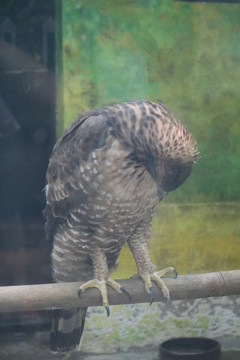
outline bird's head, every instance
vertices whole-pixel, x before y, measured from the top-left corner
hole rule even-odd
[[[194,161],[185,161],[180,158],[171,159],[173,158],[165,159],[155,159],[152,157],[148,157],[148,159],[143,163],[157,184],[158,194],[159,200],[163,199],[167,194],[167,193],[176,189],[186,180],[191,173]]]
[[[156,159],[148,157],[148,160],[145,161],[144,164],[146,168],[149,172],[157,184],[158,194],[159,200],[162,200],[169,192],[174,190],[178,188],[188,177],[191,173],[195,161],[191,160],[185,161],[181,158],[177,158],[173,159],[172,158],[164,159]]]
[[[123,145],[131,149],[131,157],[137,161],[143,164],[157,184],[158,188],[158,196],[160,200],[169,192],[179,187],[187,178],[191,174],[192,168],[198,157],[198,152],[196,147],[196,143],[191,134],[169,110],[161,104],[155,104],[151,102],[136,101],[131,103],[125,103],[125,112],[119,111],[116,108],[118,121],[111,124],[114,131],[114,136],[118,138]]]
[[[158,196],[160,200],[167,195],[167,193],[176,189],[186,180],[191,173],[192,169],[198,158],[199,153],[196,147],[196,143],[191,134],[178,122],[176,127],[172,127],[170,131],[166,131],[162,132],[164,136],[160,136],[158,140],[153,143],[152,147],[147,149],[144,154],[145,158],[143,162],[146,168],[156,182],[158,187]]]
[[[161,165],[161,171],[160,169],[161,174],[158,179],[158,184],[160,183],[164,190],[168,192],[172,191],[178,188],[188,177],[191,173],[194,162],[190,161],[185,161],[181,158],[177,158],[173,159],[169,158],[171,159],[165,159]]]

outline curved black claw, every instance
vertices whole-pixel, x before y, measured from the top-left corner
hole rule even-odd
[[[82,291],[80,288],[78,291],[78,296],[80,299]]]
[[[176,279],[178,277],[178,273],[176,269],[174,268],[173,267],[173,271],[175,275],[174,278]]]
[[[153,287],[149,287],[150,295],[150,301],[149,305],[153,305],[152,304],[154,300],[154,297],[155,293]]]
[[[178,277],[178,273],[176,269],[172,267],[171,266],[171,270],[169,270],[170,273],[170,271],[174,273],[174,276],[163,276],[165,279],[165,277],[172,278],[176,279]]]
[[[110,310],[109,306],[105,306],[106,314],[107,312],[107,317],[111,316],[110,315]]]
[[[125,288],[121,286],[120,289],[123,293],[127,295],[130,301],[132,301],[132,297],[131,296]]]

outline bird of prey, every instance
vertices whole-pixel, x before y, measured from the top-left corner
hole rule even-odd
[[[179,187],[191,173],[192,168],[198,157],[196,142],[188,131],[165,106],[159,103],[140,101],[132,101],[88,111],[79,116],[65,131],[56,144],[51,155],[47,172],[46,198],[47,202],[45,210],[47,238],[53,241],[52,260],[54,278],[56,282],[82,282],[79,291],[79,295],[90,287],[96,287],[101,293],[103,303],[109,315],[109,306],[106,286],[112,287],[116,292],[129,294],[110,276],[110,271],[115,265],[123,245],[127,243],[134,257],[139,274],[152,301],[153,299],[152,280],[160,287],[164,296],[169,300],[169,292],[161,277],[170,271],[177,272],[172,266],[157,272],[151,261],[148,250],[153,213],[159,202],[171,191]],[[87,308],[55,310],[51,338],[51,349],[56,352],[67,351],[79,344],[83,329]]]

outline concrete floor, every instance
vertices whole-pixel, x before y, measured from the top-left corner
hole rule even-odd
[[[159,360],[158,348],[145,347],[140,349],[138,348],[132,349],[127,352],[119,352],[112,354],[101,354],[74,352],[70,354],[62,355],[61,356],[52,354],[49,349],[49,331],[38,331],[36,332],[1,332],[0,337],[0,359],[3,360],[44,360],[56,360],[60,359],[79,360],[77,359],[86,360],[135,360],[133,359],[142,360]],[[222,360],[240,360],[240,352],[230,352],[223,352]]]

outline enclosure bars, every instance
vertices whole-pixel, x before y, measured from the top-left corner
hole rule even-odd
[[[45,284],[37,285],[27,285],[0,287],[0,312],[32,311],[33,310],[46,310],[54,308],[85,307],[102,305],[101,297],[97,289],[89,289],[79,297],[77,295],[80,283],[72,283]],[[177,279],[169,278],[163,279],[170,291],[171,296],[171,300],[177,300],[224,296],[240,294],[240,270],[179,276]],[[108,288],[109,301],[111,305],[135,303],[149,303],[149,294],[146,293],[142,280],[138,278],[132,278],[125,280],[119,280],[119,283],[131,294],[132,300],[131,302],[125,294],[119,294],[109,287]],[[165,301],[159,289],[154,284],[155,296],[155,301]]]

